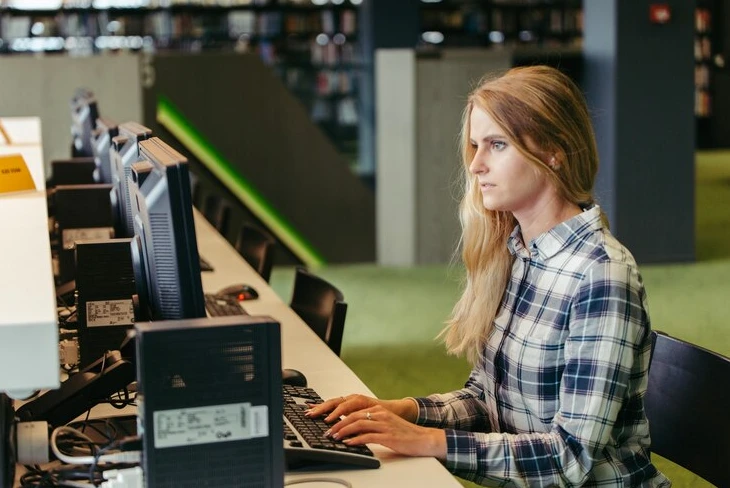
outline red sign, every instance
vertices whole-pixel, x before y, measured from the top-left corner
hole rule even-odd
[[[671,19],[671,7],[667,4],[659,4],[655,3],[650,5],[650,22],[657,24],[667,24]]]

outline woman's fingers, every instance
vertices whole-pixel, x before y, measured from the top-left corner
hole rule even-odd
[[[320,404],[310,404],[310,409],[304,414],[307,416],[314,417],[318,417],[330,412],[337,408],[337,406],[345,401],[346,397],[345,396],[330,399]]]
[[[351,414],[346,418],[331,427],[329,433],[331,437],[348,445],[380,444],[402,454],[413,456],[433,456],[444,461],[446,454],[446,436],[443,430],[423,427],[413,424],[384,408],[379,406],[375,406]]]
[[[364,409],[352,412],[334,425],[326,434],[336,439],[340,439],[361,431],[362,430],[376,429],[377,418],[381,418],[387,414],[383,408],[379,406],[370,406]]]
[[[382,421],[378,422],[372,414],[369,419],[366,415],[361,416],[360,411],[347,417],[348,422],[343,421],[337,424],[338,429],[331,429],[331,437],[334,439],[346,439],[357,435],[361,435],[367,433],[379,433],[388,430],[390,424],[386,421]]]
[[[377,400],[363,395],[350,395],[346,396],[330,399],[323,403],[318,405],[314,405],[304,414],[311,417],[318,417],[327,414],[323,421],[330,423],[338,420],[341,416],[350,414],[353,412],[360,410],[369,406],[377,404]]]

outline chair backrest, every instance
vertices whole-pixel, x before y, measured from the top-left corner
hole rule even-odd
[[[219,233],[225,236],[228,232],[231,210],[231,206],[222,198],[215,194],[211,194],[206,197],[204,205],[203,213],[207,220],[217,229]]]
[[[191,195],[193,206],[198,209],[201,209],[203,204],[203,192],[202,187],[200,182],[193,172],[191,175],[190,183],[191,187]]]
[[[344,297],[340,290],[324,279],[313,274],[304,268],[298,267],[295,275],[294,288],[290,306],[330,348],[334,352],[339,356],[341,347],[347,309],[347,305],[344,301]]]
[[[653,351],[645,400],[646,413],[650,423],[652,451],[691,471],[717,486],[730,486],[730,359],[708,350],[662,333],[652,332]]]
[[[274,255],[275,239],[267,231],[248,223],[243,223],[240,228],[235,242],[234,247],[238,252],[260,275],[265,281],[269,281],[273,265]]]

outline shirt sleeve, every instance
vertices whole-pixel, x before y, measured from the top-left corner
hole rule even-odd
[[[419,408],[418,416],[416,420],[417,424],[429,427],[446,428],[482,432],[486,432],[490,430],[483,389],[478,379],[479,371],[483,368],[479,365],[472,370],[464,388],[450,393],[429,395],[428,397],[414,398]]]
[[[569,334],[565,348],[565,366],[560,385],[560,406],[549,432],[516,434],[464,432],[460,427],[446,430],[447,446],[446,467],[459,476],[482,483],[489,481],[512,486],[580,486],[587,480],[595,459],[612,439],[612,431],[627,396],[629,384],[647,374],[643,367],[647,360],[650,347],[648,338],[649,320],[646,312],[644,292],[638,272],[634,266],[609,261],[595,264],[586,274],[572,303]],[[646,354],[639,372],[634,367],[638,357]]]

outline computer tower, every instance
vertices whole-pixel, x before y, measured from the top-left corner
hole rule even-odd
[[[139,323],[135,325],[137,361],[139,431],[143,433],[143,466],[147,488],[249,487],[254,488],[283,487],[284,474],[280,329],[279,324],[269,317],[236,316]]]
[[[77,157],[79,158],[51,160],[51,178],[49,186],[68,185],[78,185],[93,184],[97,183],[94,174],[96,168],[96,164],[93,157]]]
[[[75,279],[75,271],[74,252],[75,242],[80,240],[107,239],[114,237],[113,216],[110,197],[111,185],[96,184],[92,185],[60,185],[56,187],[54,194],[55,233],[58,240],[57,252],[59,268],[58,283],[64,283]]]
[[[9,487],[13,486],[15,471],[16,456],[15,454],[14,413],[12,401],[7,395],[0,393],[0,486],[5,487]]]
[[[80,360],[79,364],[82,369],[102,357],[107,350],[119,350],[135,320],[135,297],[137,290],[133,260],[135,243],[133,238],[81,241],[76,244],[76,260],[77,264],[76,283],[77,322]]]

